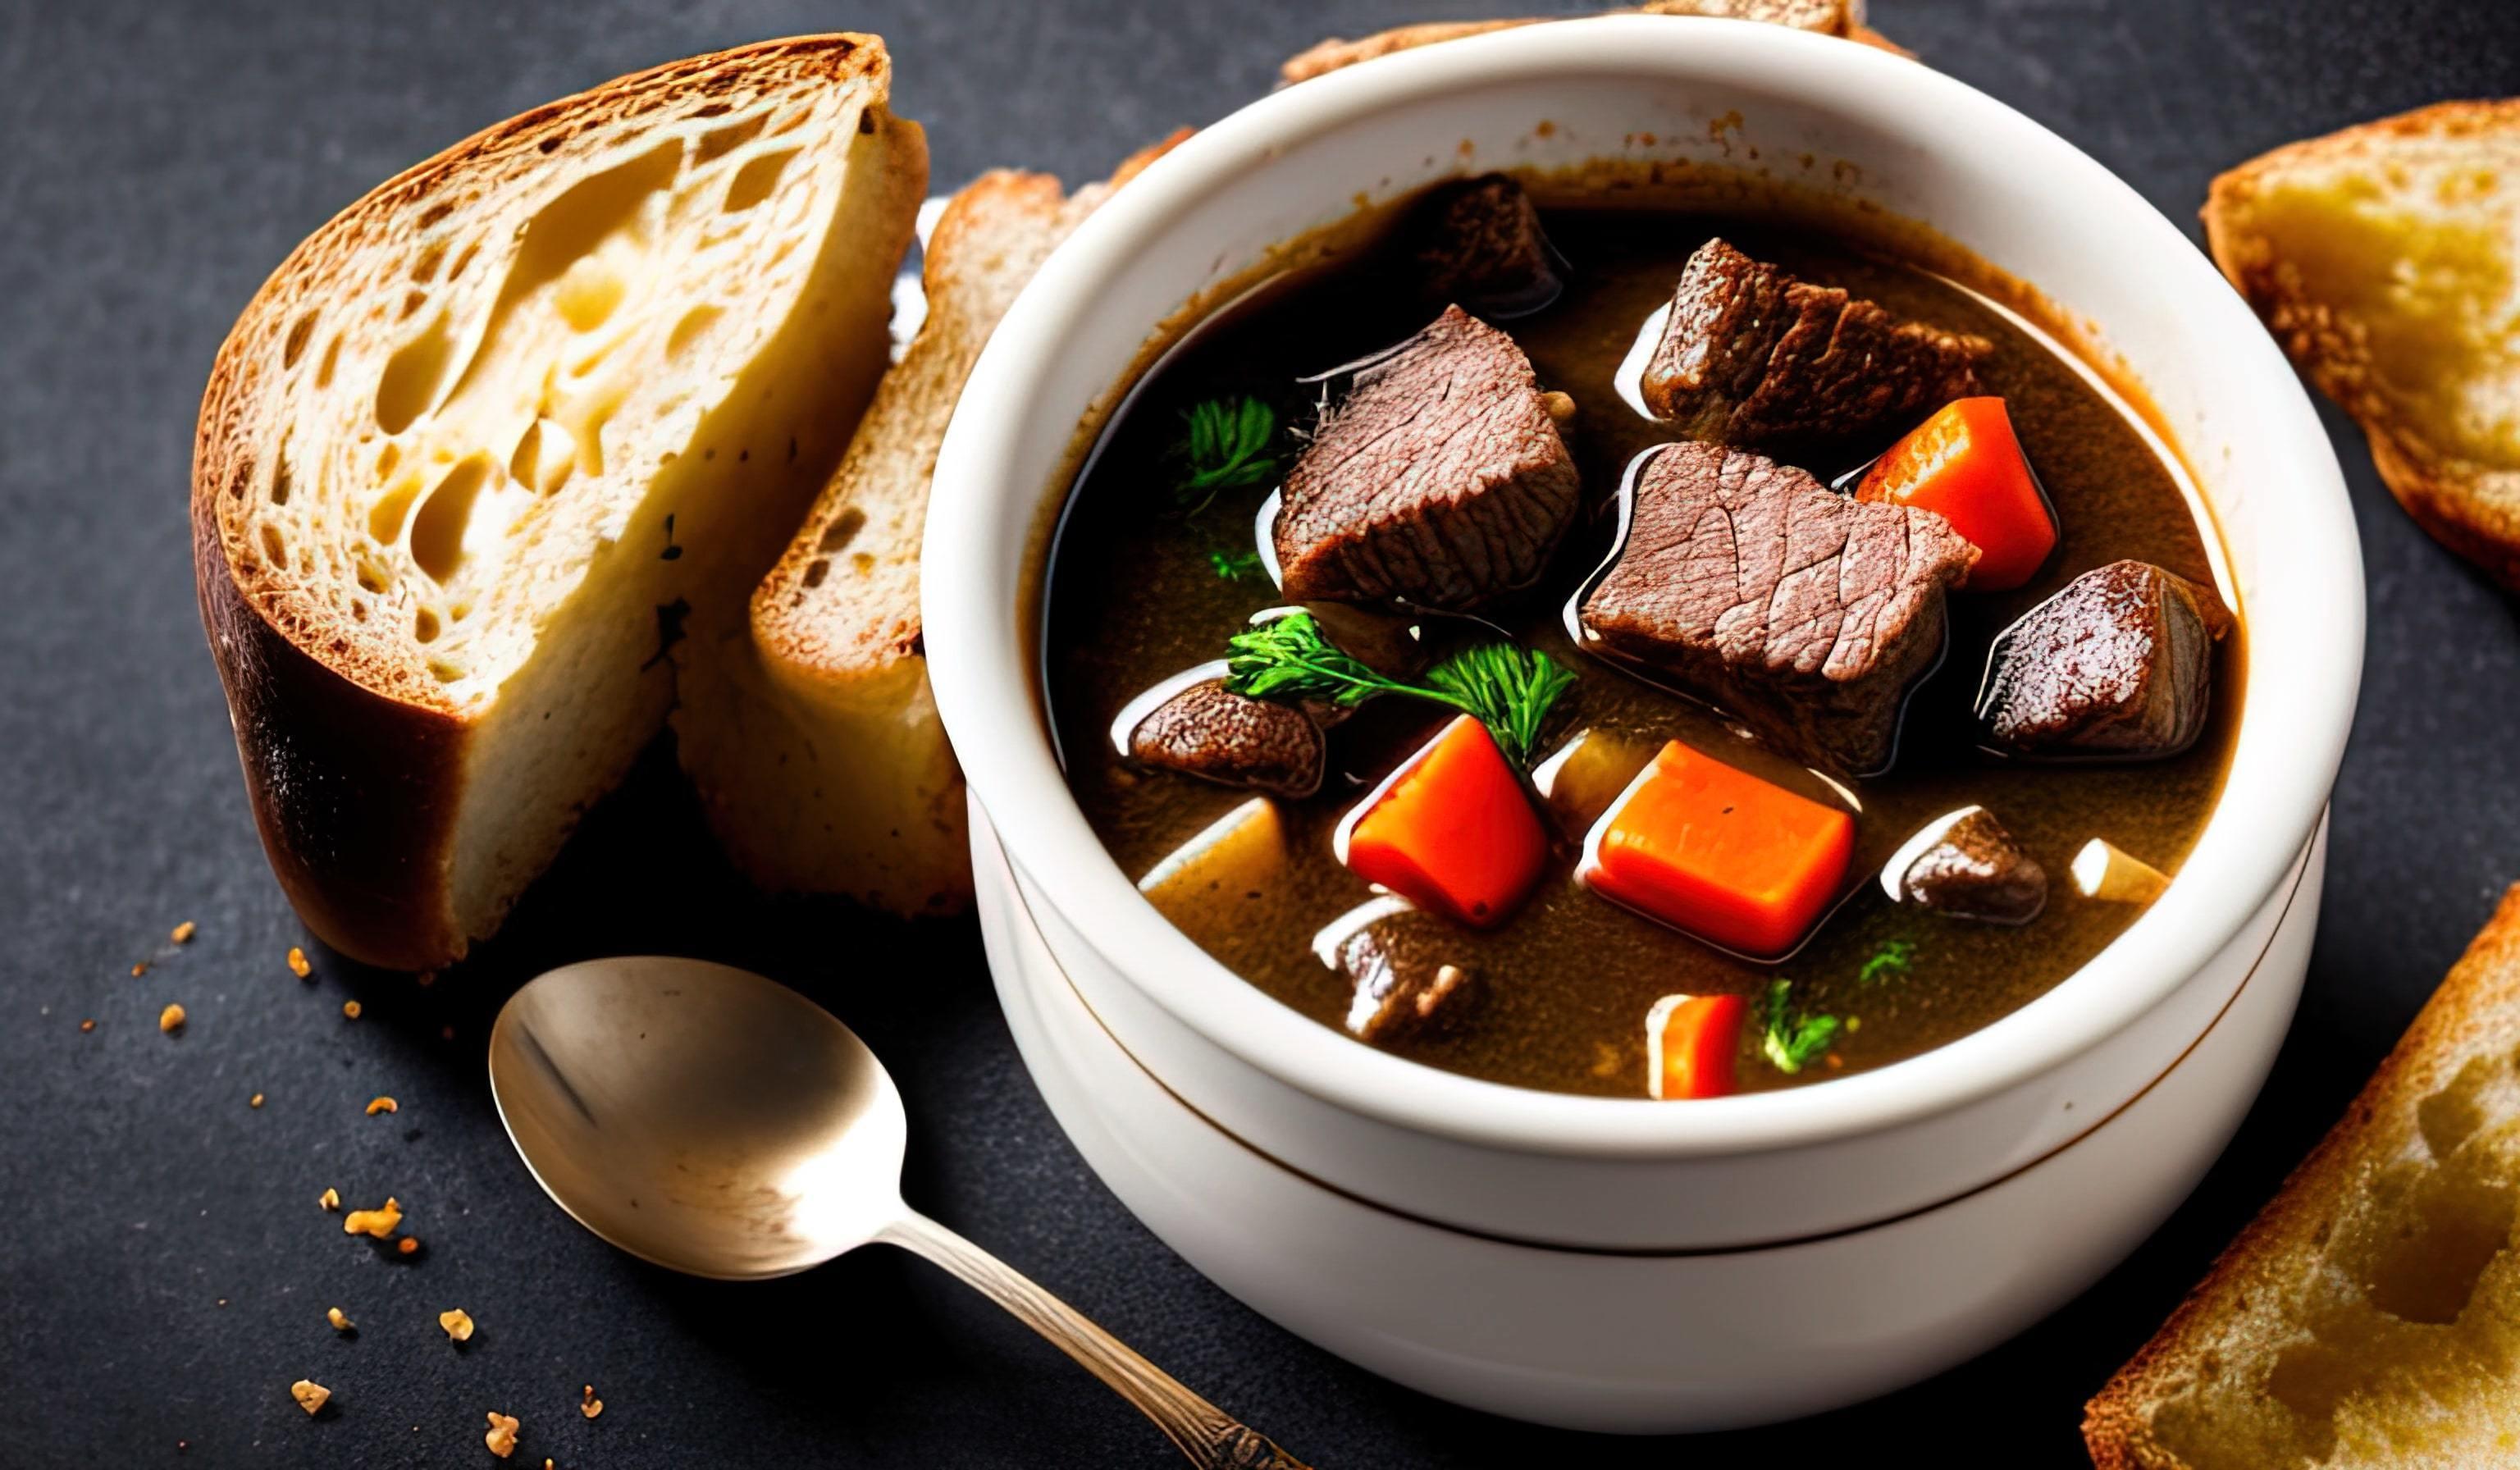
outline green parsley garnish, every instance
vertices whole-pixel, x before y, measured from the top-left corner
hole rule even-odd
[[[1264,565],[1261,556],[1256,550],[1237,555],[1221,549],[1211,549],[1208,554],[1209,563],[1219,579],[1227,581],[1238,581],[1264,571]]]
[[[1869,986],[1889,979],[1904,978],[1912,969],[1916,946],[1911,941],[1895,939],[1882,943],[1861,967],[1858,978],[1860,984]]]
[[[1194,516],[1207,508],[1221,491],[1263,483],[1277,474],[1278,457],[1269,452],[1277,431],[1277,416],[1268,404],[1247,395],[1202,401],[1184,414],[1185,435],[1176,453],[1183,473],[1173,490],[1183,514]]]
[[[1400,694],[1444,704],[1480,719],[1511,760],[1527,766],[1552,706],[1576,681],[1575,675],[1545,653],[1502,642],[1465,648],[1437,663],[1417,683],[1388,678],[1327,641],[1312,614],[1297,610],[1236,636],[1230,642],[1228,690],[1247,697],[1296,701],[1314,698],[1349,708],[1380,694]]]
[[[1833,1015],[1808,1015],[1790,1007],[1791,981],[1780,976],[1773,980],[1765,996],[1762,1048],[1768,1059],[1780,1071],[1793,1075],[1822,1053],[1841,1028],[1841,1022]]]

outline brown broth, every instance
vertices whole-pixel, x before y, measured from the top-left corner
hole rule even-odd
[[[2213,721],[2194,748],[2170,760],[2118,765],[2011,763],[1976,749],[1968,711],[1992,637],[2081,571],[2128,557],[2212,584],[2205,536],[2175,475],[2124,412],[2042,340],[1949,281],[1797,229],[1664,211],[1550,209],[1546,224],[1571,267],[1566,295],[1543,314],[1504,324],[1531,358],[1543,385],[1572,394],[1579,410],[1567,433],[1590,506],[1538,590],[1484,614],[1583,676],[1551,719],[1544,753],[1580,729],[1612,730],[1655,745],[1674,736],[1807,794],[1837,800],[1818,779],[1736,735],[1713,713],[1573,649],[1559,621],[1563,601],[1609,551],[1620,471],[1637,452],[1674,436],[1621,402],[1611,379],[1645,318],[1667,301],[1688,253],[1715,233],[1812,281],[1840,286],[1911,317],[1995,339],[1984,390],[2002,395],[2063,525],[2059,550],[2033,584],[2012,593],[1953,596],[1950,656],[1912,699],[1895,771],[1853,785],[1862,806],[1850,896],[1805,947],[1781,965],[1746,962],[1604,902],[1572,882],[1575,841],[1562,840],[1533,900],[1496,931],[1460,934],[1458,960],[1482,976],[1475,1010],[1391,1049],[1476,1078],[1558,1091],[1631,1096],[1643,1092],[1645,1011],[1670,992],[1762,994],[1775,974],[1793,978],[1796,1007],[1852,1019],[1822,1061],[1791,1077],[1766,1063],[1748,1037],[1738,1075],[1745,1091],[1801,1084],[1891,1063],[1957,1039],[2012,1011],[2073,973],[2142,912],[2079,896],[2066,874],[2070,857],[2095,835],[2174,873],[2207,821],[2226,771],[2240,699],[2243,652],[2237,632],[2217,648]],[[1127,764],[1111,747],[1106,729],[1131,697],[1181,670],[1219,657],[1252,613],[1279,601],[1264,573],[1221,577],[1209,553],[1247,554],[1264,486],[1229,492],[1193,518],[1173,512],[1165,457],[1187,403],[1244,390],[1294,406],[1293,381],[1403,338],[1429,317],[1368,252],[1275,283],[1208,325],[1157,368],[1107,431],[1073,491],[1047,577],[1045,681],[1072,793],[1118,866],[1137,878],[1250,794]],[[1313,935],[1371,895],[1331,855],[1330,832],[1356,798],[1446,721],[1445,710],[1384,697],[1332,732],[1330,775],[1316,798],[1281,804],[1291,857],[1281,882],[1192,925],[1192,938],[1254,985],[1325,1025],[1339,1027],[1350,987],[1312,953]],[[1969,923],[1891,904],[1873,878],[1891,852],[1926,821],[1971,803],[1992,810],[2051,877],[2047,913],[2020,929]],[[1914,946],[1906,974],[1864,983],[1865,961],[1892,939]],[[1804,466],[1828,480],[1882,445],[1838,463]]]

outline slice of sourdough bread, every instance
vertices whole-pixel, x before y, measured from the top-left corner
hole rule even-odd
[[[2381,475],[2404,507],[2431,535],[2511,587],[2520,589],[2520,100],[2446,103],[2277,150],[2218,177],[2202,214],[2214,257],[2313,382],[2361,422]]]
[[[1651,0],[1635,7],[1602,13],[1706,17],[1759,21],[1857,40],[1905,55],[1904,51],[1865,24],[1865,0]],[[1289,85],[1378,57],[1453,39],[1523,26],[1565,17],[1533,17],[1513,19],[1410,24],[1351,40],[1333,37],[1321,42],[1282,64],[1281,85]]]
[[[2520,1252],[2513,1249],[2515,1202],[2520,1202],[2520,887],[2516,885],[2340,1122],[2161,1330],[2089,1405],[2084,1435],[2101,1470],[2409,1470],[2520,1463]]]
[[[781,559],[752,594],[748,621],[694,645],[674,724],[682,761],[730,858],[758,884],[779,891],[843,894],[905,915],[950,912],[967,902],[970,887],[962,781],[927,688],[919,602],[919,564],[931,473],[959,394],[990,333],[1044,258],[1111,191],[1187,134],[1179,134],[1130,158],[1110,180],[1064,198],[1055,177],[1002,170],[984,175],[956,195],[931,231],[922,270],[927,314],[901,360],[885,378],[842,461]]]
[[[252,299],[217,357],[199,422],[192,503],[199,592],[264,842],[284,888],[318,937],[361,961],[411,968],[440,965],[494,929],[591,803],[618,780],[673,702],[677,642],[733,621],[828,472],[885,364],[888,291],[925,185],[922,134],[886,111],[891,67],[878,37],[837,34],[766,43],[630,75],[497,125],[388,181],[309,237]]]

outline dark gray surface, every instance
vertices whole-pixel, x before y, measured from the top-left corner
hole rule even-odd
[[[2371,636],[2362,710],[2337,800],[2326,906],[2303,1012],[2263,1101],[2205,1187],[2137,1258],[2080,1302],[1988,1359],[1890,1400],[1795,1427],[1674,1446],[1538,1433],[1396,1390],[1288,1337],[1205,1283],[1118,1208],[1058,1133],[1016,1061],[966,925],[910,933],[828,908],[762,906],[717,871],[667,771],[652,760],[492,949],[428,991],[321,956],[311,984],[282,966],[298,931],[257,851],[194,605],[183,514],[193,409],[225,324],[293,242],[374,182],[451,140],[543,99],[674,55],[842,23],[885,33],[899,62],[898,108],[928,123],[939,184],[1005,162],[1089,176],[1176,122],[1201,122],[1267,87],[1277,59],[1323,33],[1509,5],[859,4],[328,4],[8,3],[0,16],[0,740],[11,777],[0,800],[0,1463],[33,1466],[167,1461],[343,1465],[481,1463],[484,1409],[523,1417],[522,1464],[1164,1465],[1152,1431],[1027,1332],[926,1267],[879,1250],[785,1284],[729,1287],[676,1279],[608,1251],[549,1206],[507,1149],[481,1081],[482,1036],[499,999],[539,966],[608,950],[680,949],[752,964],[806,988],[859,1027],[902,1075],[915,1121],[911,1195],[1325,1468],[1424,1463],[1780,1464],[1934,1445],[1959,1463],[2076,1464],[2078,1408],[2338,1111],[2520,868],[2520,792],[2508,775],[2520,652],[2509,601],[2413,530],[2377,484],[2357,434],[2331,413],[2369,557]],[[2520,90],[2520,36],[2501,3],[1875,2],[1880,27],[2076,140],[2184,223],[2217,169],[2274,143],[2439,98]],[[409,1264],[370,1252],[314,1204],[327,1184],[358,1203],[398,1194],[428,1251]],[[202,937],[140,979],[126,972],[183,917]],[[300,1375],[331,1385],[338,1408],[309,1423],[286,1394]],[[481,1324],[468,1351],[450,1349],[433,1316],[462,1304]],[[153,1021],[168,1000],[193,1017],[172,1041]],[[610,1407],[590,1424],[573,1407],[590,1380]],[[333,1304],[364,1324],[354,1341],[325,1327]],[[399,1097],[398,1116],[360,1116],[376,1092]]]

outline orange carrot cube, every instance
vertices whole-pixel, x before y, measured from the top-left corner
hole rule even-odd
[[[1334,843],[1340,860],[1360,876],[1428,910],[1476,928],[1500,923],[1527,895],[1541,874],[1548,853],[1547,834],[1518,775],[1479,720],[1460,716],[1346,817]]]
[[[1951,402],[1891,448],[1868,471],[1856,490],[1857,499],[1912,506],[1941,514],[1960,536],[1979,548],[1982,557],[1969,573],[1966,586],[1977,591],[2004,591],[2025,585],[2045,562],[2059,539],[2055,516],[2022,451],[2002,398],[1985,395]]]
[[[1779,956],[1793,949],[1839,896],[1853,852],[1855,824],[1850,814],[1805,798],[1676,741],[1669,742],[1589,832],[1578,879],[1599,895],[1729,950],[1756,958]]]
[[[1661,998],[1649,1011],[1646,1020],[1648,1050],[1648,1091],[1656,1099],[1686,1099],[1726,1095],[1737,1090],[1736,1065],[1742,1022],[1747,1013],[1746,998],[1736,995],[1696,996],[1674,995]]]

